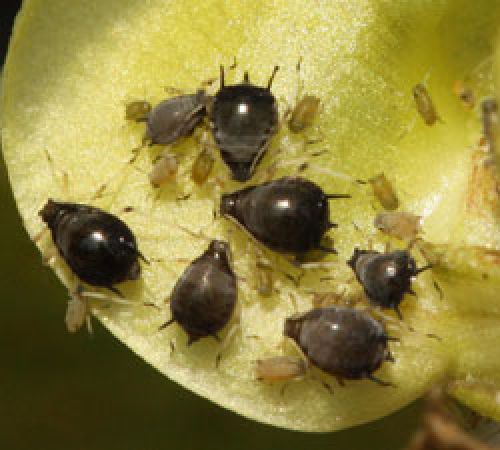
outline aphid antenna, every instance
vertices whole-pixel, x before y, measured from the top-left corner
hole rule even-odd
[[[382,380],[372,374],[367,374],[366,377],[368,379],[383,387],[397,387],[394,383],[385,381]]]
[[[277,64],[274,68],[272,73],[269,79],[266,89],[269,90],[270,90],[274,79],[276,74],[278,71],[280,67]]]
[[[349,194],[325,194],[326,198],[329,199],[344,199],[351,198],[353,197]]]
[[[123,297],[115,297],[103,294],[103,293],[92,291],[81,291],[79,294],[81,297],[106,301],[109,301],[113,303],[127,305],[133,305],[136,303]]]
[[[220,65],[220,90],[222,90],[225,86],[224,68],[224,66],[222,65]]]

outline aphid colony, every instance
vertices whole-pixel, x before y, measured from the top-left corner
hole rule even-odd
[[[246,71],[242,83],[226,86],[224,70],[221,66],[219,91],[213,96],[201,89],[194,94],[173,96],[154,106],[142,100],[126,105],[126,119],[146,123],[144,141],[153,145],[169,145],[189,135],[207,119],[210,132],[224,162],[235,181],[244,182],[251,179],[280,125],[277,102],[270,88],[279,67],[273,70],[266,87],[253,86]],[[256,364],[257,378],[269,382],[282,381],[303,376],[310,365],[341,380],[371,379],[381,385],[390,385],[373,375],[385,361],[394,361],[387,342],[395,339],[388,335],[383,324],[367,311],[339,306],[331,306],[313,309],[287,318],[282,325],[283,335],[293,341],[301,352],[301,357],[282,355],[258,360]],[[222,220],[230,219],[235,222],[256,241],[276,253],[294,256],[298,262],[313,249],[332,254],[337,252],[323,242],[326,234],[338,225],[332,221],[329,199],[350,199],[350,194],[325,193],[320,186],[305,178],[287,176],[222,194],[218,208]],[[90,205],[54,201],[49,199],[39,213],[51,233],[52,240],[61,257],[80,281],[90,286],[106,288],[121,296],[116,285],[128,280],[138,280],[141,272],[139,259],[146,261],[139,250],[133,233],[120,218]],[[230,243],[213,239],[205,252],[186,267],[170,294],[170,317],[160,328],[176,324],[185,331],[188,346],[205,337],[219,338],[218,334],[232,319],[238,298],[238,278],[232,267]],[[347,264],[373,307],[393,309],[402,320],[400,305],[406,294],[413,294],[412,280],[431,265],[419,268],[409,249],[381,252],[373,251],[368,244],[366,249],[355,248]],[[379,203],[386,211],[377,214],[374,223],[378,230],[402,240],[414,241],[420,229],[420,217],[398,210],[400,203],[396,190],[382,172],[368,180]],[[288,127],[293,134],[302,132],[313,124],[321,100],[306,94],[299,100],[289,116]],[[191,169],[192,181],[201,186],[207,179],[216,159],[205,132],[200,142],[202,148]],[[431,125],[439,119],[430,96],[423,85],[417,84],[413,90],[417,109],[427,125]],[[176,171],[177,163],[172,153],[164,152],[150,174],[152,185],[159,185]],[[497,102],[483,102],[484,135],[491,148],[497,125]],[[272,293],[272,267],[257,262],[263,280],[257,291],[265,297]],[[72,314],[88,314],[86,308],[80,310],[73,305]],[[77,290],[85,289],[79,284]]]

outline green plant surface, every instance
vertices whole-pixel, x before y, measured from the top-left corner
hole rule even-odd
[[[499,326],[500,248],[497,180],[494,166],[484,165],[484,150],[477,148],[482,129],[476,112],[465,109],[451,90],[455,80],[465,80],[479,98],[494,93],[492,54],[500,6],[487,1],[386,2],[382,1],[323,2],[257,1],[231,4],[214,0],[194,5],[172,1],[73,1],[70,8],[61,0],[26,1],[15,28],[5,68],[2,95],[2,144],[14,195],[28,232],[33,238],[43,227],[37,213],[49,197],[88,203],[100,185],[107,185],[102,195],[92,202],[123,217],[137,235],[140,249],[153,263],[143,266],[143,279],[119,287],[134,305],[92,303],[93,313],[124,343],[165,375],[200,395],[248,417],[277,426],[306,431],[336,431],[384,416],[415,400],[434,382],[446,380],[453,395],[483,414],[500,420],[497,396],[500,382]],[[253,82],[265,85],[274,65],[281,66],[272,88],[283,109],[295,101],[297,86],[296,62],[301,56],[304,91],[319,96],[323,104],[318,123],[323,138],[313,149],[324,150],[303,174],[328,192],[351,193],[353,198],[332,203],[332,217],[340,226],[332,233],[339,255],[327,259],[335,264],[328,270],[310,270],[298,286],[282,275],[275,275],[276,295],[260,299],[254,285],[257,245],[230,222],[213,219],[212,211],[222,190],[228,192],[241,186],[229,180],[226,167],[218,160],[210,182],[198,189],[188,175],[199,148],[193,137],[174,147],[182,164],[176,181],[154,193],[146,177],[158,149],[143,149],[135,165],[128,164],[132,149],[140,145],[144,127],[125,123],[124,110],[126,102],[143,98],[154,103],[165,97],[165,85],[193,92],[206,79],[217,77],[219,64],[230,65],[235,57],[239,66],[226,75],[228,82],[239,82],[247,69]],[[278,354],[297,354],[291,345],[283,345],[282,322],[293,313],[311,308],[313,291],[357,290],[346,263],[355,246],[366,247],[369,238],[381,249],[388,238],[373,232],[374,199],[369,190],[351,179],[367,179],[382,171],[394,182],[404,210],[423,216],[423,235],[437,266],[420,276],[414,284],[418,299],[406,298],[402,305],[403,323],[389,312],[391,332],[402,340],[390,346],[397,362],[383,365],[377,376],[395,384],[396,388],[382,388],[369,381],[354,381],[339,389],[331,378],[313,370],[314,375],[333,385],[333,396],[311,376],[290,384],[283,396],[280,386],[267,386],[255,380],[255,359]],[[234,266],[239,278],[239,328],[223,352],[219,368],[214,363],[222,345],[209,338],[187,348],[185,333],[175,325],[159,333],[158,328],[170,316],[166,298],[188,262],[205,250],[207,242],[181,229],[229,240],[233,251]],[[302,136],[291,136],[283,125],[255,177],[263,180],[279,148],[281,160],[294,161],[310,150]],[[411,95],[412,86],[424,80],[443,122],[429,127],[417,116]],[[53,268],[69,290],[74,287],[75,279],[60,259]],[[259,247],[279,272],[296,270],[283,258]],[[52,244],[47,234],[37,243],[46,255]],[[293,165],[276,170],[275,176],[293,172]],[[350,176],[338,178],[319,167]],[[442,286],[443,298],[434,287],[434,279]],[[190,192],[188,200],[175,200]],[[334,280],[320,282],[326,274]],[[420,265],[426,263],[417,250]],[[129,205],[134,211],[121,213]]]

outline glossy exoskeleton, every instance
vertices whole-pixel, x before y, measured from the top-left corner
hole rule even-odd
[[[320,242],[323,236],[328,230],[337,225],[330,221],[328,199],[335,198],[349,198],[349,195],[339,194],[326,195],[314,182],[298,177],[283,177],[283,178],[250,187],[222,196],[220,210],[222,214],[233,218],[252,235],[259,241],[273,250],[280,252],[301,255],[311,250],[318,249],[330,252],[335,251],[322,246]]]
[[[177,282],[170,297],[170,305],[172,318],[160,328],[164,328],[174,322],[178,323],[188,335],[188,345],[206,336],[212,336],[218,339],[217,333],[228,323],[232,315],[237,299],[236,277],[230,266],[230,253],[229,244],[223,241],[213,240],[206,251],[188,266]]]
[[[164,100],[154,106],[150,112],[144,114],[135,119],[138,121],[146,121],[146,129],[145,140],[153,144],[169,145],[173,143],[182,137],[189,136],[205,116],[207,112],[206,107],[210,100],[204,90],[199,90],[195,94],[181,95]],[[132,109],[131,105],[128,105],[128,109]]]
[[[278,112],[276,100],[270,89],[273,79],[278,67],[275,67],[266,87],[259,87],[250,83],[248,73],[245,73],[243,83],[229,86],[224,86],[224,70],[221,65],[220,89],[215,96],[210,113],[210,122],[214,138],[221,153],[222,158],[231,171],[233,178],[238,181],[245,181],[251,178],[255,168],[268,146],[270,140],[277,131],[278,123]]]
[[[59,202],[49,199],[39,214],[50,230],[54,243],[62,257],[74,273],[83,281],[90,285],[108,288],[114,292],[119,293],[113,286],[124,281],[137,279],[140,274],[140,266],[138,262],[138,257],[142,257],[137,247],[135,238],[132,232],[124,222],[117,217],[96,207],[82,204]]]
[[[357,379],[368,378],[382,385],[390,384],[377,379],[373,374],[385,360],[393,361],[392,357],[388,349],[387,342],[391,338],[387,336],[381,323],[372,318],[368,313],[350,308],[329,307],[313,309],[303,314],[286,319],[284,329],[284,334],[295,341],[302,351],[312,364],[329,374],[335,376],[341,384],[343,379]]]
[[[402,315],[399,309],[399,305],[403,299],[405,293],[415,294],[411,287],[412,278],[416,276],[421,272],[431,267],[429,265],[421,268],[416,268],[416,263],[407,250],[399,250],[386,253],[382,253],[371,250],[363,250],[355,249],[353,255],[347,263],[353,270],[357,279],[363,287],[366,295],[372,304],[385,308],[391,308],[395,310],[401,320]]]

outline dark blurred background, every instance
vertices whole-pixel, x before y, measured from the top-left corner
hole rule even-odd
[[[277,449],[395,450],[403,447],[408,438],[407,432],[416,425],[419,405],[412,405],[396,415],[353,430],[319,435],[284,431],[252,422],[220,408],[186,391],[159,374],[117,341],[94,320],[94,335],[90,336],[85,331],[72,335],[66,332],[64,322],[67,294],[50,270],[43,266],[39,254],[25,233],[10,192],[5,166],[0,157],[0,202],[2,206],[0,267],[2,271],[0,289],[0,450],[29,449],[100,450],[155,449],[252,450]],[[3,63],[14,18],[21,1],[3,1],[0,16],[0,59]]]

